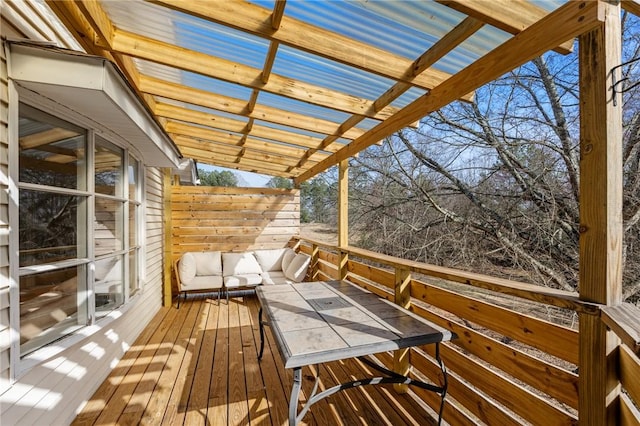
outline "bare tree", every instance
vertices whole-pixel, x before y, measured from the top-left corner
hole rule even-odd
[[[386,140],[382,146],[370,149],[354,162],[357,166],[352,194],[354,224],[360,224],[361,244],[387,253],[424,261],[509,276],[525,273],[524,278],[541,284],[567,290],[576,290],[578,284],[579,214],[579,126],[576,54],[565,58],[550,54],[532,61],[477,92],[475,101],[470,104],[457,103],[426,117],[418,130],[405,130]],[[624,297],[632,297],[640,288],[640,87],[626,92],[623,97],[624,125],[624,196],[625,246]],[[625,57],[637,57],[640,47],[636,21],[626,22]],[[622,68],[629,82],[638,81],[638,65],[631,64]]]

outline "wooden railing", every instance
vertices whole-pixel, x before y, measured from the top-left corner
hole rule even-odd
[[[512,309],[509,305],[538,306],[567,313],[568,319],[576,312],[600,315],[600,306],[580,301],[577,294],[442,267],[404,260],[357,248],[342,248],[300,237],[300,250],[313,256],[311,278],[321,280],[339,279],[338,261],[348,255],[346,279],[390,300],[398,300],[398,284],[408,279],[410,296],[408,306],[415,313],[455,332],[459,338],[442,347],[441,353],[449,372],[449,393],[443,419],[452,424],[484,423],[491,424],[576,424],[578,416],[578,332],[573,328]],[[426,346],[411,350],[410,359],[413,374],[424,376],[436,383],[440,382],[439,369],[435,367],[433,346]],[[637,401],[640,390],[639,369],[636,356],[635,361],[623,360],[630,370],[629,377],[633,384],[623,385],[628,392],[625,398]],[[439,399],[429,392],[413,389],[432,408],[437,409]],[[390,367],[395,367],[392,354],[383,354],[378,358]],[[631,352],[623,348],[621,358],[631,357]],[[629,410],[635,409],[634,403],[627,400]]]
[[[603,307],[602,312],[602,319],[607,325],[620,339],[622,343],[619,348],[619,378],[623,391],[620,396],[619,403],[619,425],[640,425],[640,380],[640,308],[624,302],[624,304],[611,307]]]

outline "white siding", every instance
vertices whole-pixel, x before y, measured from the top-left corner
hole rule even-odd
[[[3,47],[0,51],[0,393],[7,389],[10,376],[9,366],[10,362],[9,353],[10,349],[9,294],[9,260],[8,235],[9,231],[8,210],[8,198],[7,194],[8,186],[8,94],[7,63]]]
[[[63,425],[71,422],[87,400],[104,380],[115,365],[160,308],[162,303],[163,245],[162,173],[159,169],[151,168],[145,170],[145,220],[146,232],[143,288],[122,311],[118,311],[114,319],[105,318],[85,330],[86,337],[75,336],[60,342],[64,349],[23,372],[11,383],[10,357],[8,333],[10,326],[8,231],[9,227],[7,190],[8,174],[8,94],[7,67],[3,44],[0,50],[0,337],[0,420],[1,425],[26,424],[48,424]],[[78,46],[74,40],[69,39],[59,22],[52,22],[53,15],[41,1],[2,1],[3,20],[0,26],[0,35],[6,36],[58,41],[59,45],[66,47]]]

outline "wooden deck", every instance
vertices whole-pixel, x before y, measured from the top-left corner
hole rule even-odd
[[[270,332],[266,332],[267,339],[263,361],[258,362],[259,335],[257,319],[259,305],[255,296],[231,298],[229,302],[202,298],[183,303],[179,310],[174,307],[161,310],[76,418],[74,425],[137,424],[164,425],[283,425],[287,423],[288,400],[292,382],[291,371],[284,369]],[[389,385],[381,386],[366,386],[337,393],[314,405],[304,419],[304,424],[323,425],[372,425],[435,424],[432,412],[411,392],[398,396]],[[335,384],[369,375],[369,368],[355,359],[321,365],[322,389]],[[308,393],[313,382],[312,371],[305,368],[303,389]]]

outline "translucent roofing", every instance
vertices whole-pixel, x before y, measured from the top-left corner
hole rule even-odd
[[[518,12],[501,24],[496,24],[501,18],[483,17],[481,12],[472,16],[464,9],[459,10],[433,1],[372,1],[368,0],[334,1],[300,0],[281,2],[259,0],[247,3],[234,1],[174,2],[104,1],[100,4],[123,44],[111,49],[132,57],[140,75],[141,91],[151,95],[161,104],[163,122],[204,127],[210,122],[239,136],[226,142],[257,155],[281,152],[281,146],[247,146],[245,141],[253,137],[299,147],[304,154],[290,164],[268,164],[268,156],[261,172],[291,177],[299,176],[309,168],[308,159],[316,152],[333,152],[354,140],[360,140],[386,120],[416,103],[433,88],[511,38],[518,30],[508,30],[519,23]],[[415,62],[445,37],[471,21],[485,21],[456,42],[447,47],[437,59],[414,72]],[[566,2],[558,0],[532,0],[533,10],[529,25]],[[217,165],[230,165],[215,155],[202,156],[196,161]],[[230,164],[243,168],[243,158],[239,157]],[[239,122],[246,123],[245,130],[238,131]],[[281,16],[277,10],[284,4]]]

